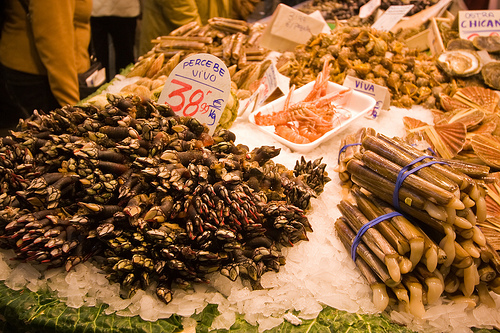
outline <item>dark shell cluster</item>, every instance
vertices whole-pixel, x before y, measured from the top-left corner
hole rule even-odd
[[[188,287],[192,282],[206,282],[206,274],[218,271],[234,281],[239,275],[257,285],[260,277],[267,270],[277,271],[285,262],[281,249],[307,239],[307,232],[313,231],[304,212],[310,207],[310,199],[320,194],[329,179],[321,159],[313,161],[298,160],[293,171],[271,160],[281,151],[268,145],[251,150],[245,145],[235,143],[235,134],[227,130],[221,130],[210,136],[206,127],[193,118],[176,116],[167,105],[159,105],[135,96],[126,97],[108,94],[106,106],[68,106],[46,113],[36,111],[29,119],[21,120],[15,131],[0,140],[0,240],[3,247],[14,249],[18,260],[55,266],[64,266],[68,271],[77,264],[91,258],[109,273],[108,278],[121,283],[124,294],[129,295],[139,288],[155,286],[158,297],[166,303],[172,300],[172,286]]]

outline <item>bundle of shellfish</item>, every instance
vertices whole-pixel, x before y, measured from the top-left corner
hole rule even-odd
[[[434,303],[442,296],[465,303],[472,307],[479,303],[489,306],[496,306],[488,291],[500,292],[500,256],[487,241],[479,225],[487,219],[486,195],[487,187],[467,174],[468,168],[457,168],[446,159],[434,159],[399,138],[389,138],[370,129],[363,129],[344,139],[339,157],[338,173],[349,190],[348,196],[338,205],[343,216],[334,223],[339,236],[374,291],[374,302],[383,310],[392,298],[404,309],[417,317],[422,317],[425,312],[425,305]],[[471,165],[469,170],[477,170]]]
[[[195,22],[189,23],[173,31],[167,36],[161,36],[152,41],[155,45],[149,52],[139,58],[138,62],[133,66],[127,77],[141,76],[155,79],[163,75],[168,76],[175,66],[186,57],[194,53],[210,53],[222,59],[228,67],[234,66],[230,71],[234,72],[251,64],[264,60],[268,51],[258,46],[257,42],[266,26],[258,23],[250,24],[245,21],[218,17],[209,19],[208,25],[200,26]]]
[[[450,80],[436,65],[432,57],[415,49],[411,49],[402,42],[395,39],[394,35],[367,27],[349,27],[339,26],[327,34],[321,34],[314,36],[305,44],[297,46],[294,52],[288,52],[282,55],[277,66],[279,71],[291,79],[290,84],[294,84],[299,87],[314,80],[323,67],[323,62],[327,61],[333,66],[330,75],[330,81],[342,84],[347,74],[380,85],[388,87],[391,97],[391,105],[408,108],[415,104],[423,105],[428,108],[435,108],[437,98],[433,91],[434,87],[442,87]]]
[[[2,246],[14,249],[17,260],[50,266],[65,266],[68,271],[82,261],[92,259],[109,274],[108,278],[121,284],[124,292],[130,294],[155,284],[158,297],[168,303],[172,298],[172,287],[207,281],[206,274],[218,271],[232,280],[242,277],[257,285],[262,274],[268,270],[277,271],[285,262],[281,249],[307,239],[307,233],[312,231],[306,214],[311,199],[322,192],[324,184],[330,180],[320,159],[313,161],[299,160],[292,171],[272,160],[281,150],[268,146],[258,147],[251,151],[245,145],[235,145],[235,135],[228,130],[220,130],[210,137],[207,128],[194,118],[176,116],[168,105],[159,105],[135,95],[123,96],[107,94],[108,104],[102,108],[89,103],[82,106],[66,106],[46,114],[35,110],[31,117],[21,122],[14,132],[0,140],[1,187],[0,204],[0,241]]]

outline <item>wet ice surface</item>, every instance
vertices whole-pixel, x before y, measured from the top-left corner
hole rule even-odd
[[[252,290],[248,282],[238,280],[234,282],[218,274],[209,275],[211,283],[196,285],[194,291],[176,290],[172,302],[166,305],[158,300],[152,290],[140,291],[130,299],[120,299],[118,284],[109,284],[102,272],[90,263],[79,264],[68,274],[62,268],[46,271],[42,280],[38,271],[26,264],[19,264],[9,260],[13,251],[0,251],[0,280],[6,280],[6,284],[14,289],[26,287],[32,290],[48,287],[58,293],[59,297],[71,307],[104,303],[110,304],[105,313],[115,312],[123,316],[139,315],[145,320],[153,321],[170,316],[175,313],[185,317],[184,324],[187,331],[194,331],[195,322],[188,317],[203,310],[207,303],[218,304],[221,315],[215,319],[212,329],[229,328],[234,322],[237,313],[242,313],[250,324],[258,324],[261,331],[277,326],[286,318],[294,320],[290,315],[291,310],[301,311],[297,319],[310,319],[316,317],[324,305],[351,312],[372,313],[376,311],[371,299],[371,291],[335,234],[333,223],[341,215],[336,206],[341,200],[341,189],[335,170],[341,138],[356,131],[361,127],[372,127],[378,132],[388,136],[403,136],[402,116],[411,116],[431,123],[431,113],[417,106],[411,110],[393,108],[389,111],[383,111],[377,120],[361,118],[327,142],[323,143],[315,150],[303,155],[307,161],[322,157],[332,181],[327,184],[323,193],[316,199],[312,199],[312,208],[307,214],[314,231],[308,234],[309,241],[301,242],[290,248],[284,249],[286,263],[278,273],[270,272],[263,275],[261,280],[262,290]],[[468,327],[477,326],[500,325],[500,316],[497,309],[490,309],[482,305],[467,311],[465,304],[457,304],[441,299],[439,304],[427,308],[424,318],[417,319],[406,313],[393,311],[389,314],[394,321],[407,325],[411,329],[421,332],[472,332]],[[231,130],[237,135],[237,143],[246,144],[250,149],[265,145],[272,145],[282,148],[280,155],[272,160],[291,169],[302,155],[293,152],[257,130],[246,119],[238,119]],[[500,305],[499,297],[493,293],[496,304]]]

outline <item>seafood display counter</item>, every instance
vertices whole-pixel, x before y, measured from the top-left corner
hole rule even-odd
[[[364,27],[339,26],[329,34],[314,35],[307,43],[270,61],[268,51],[257,46],[263,25],[213,17],[207,26],[187,25],[157,40],[155,47],[108,86],[80,104],[43,113],[37,111],[1,141],[0,241],[3,249],[0,253],[0,326],[3,331],[117,331],[122,332],[239,331],[466,332],[495,332],[500,326],[500,258],[498,250],[499,161],[499,100],[495,68],[482,75],[476,67],[474,81],[469,78],[469,67],[446,71],[455,58],[438,62],[430,55],[411,49],[393,35]],[[230,97],[214,135],[195,118],[177,116],[169,105],[155,104],[169,74],[184,57],[201,51],[218,56],[227,64],[232,82]],[[240,114],[239,103],[250,96],[271,64],[294,85],[288,94],[250,114]],[[374,99],[340,85],[347,75],[386,87],[393,104],[373,118],[367,115],[374,106]]]

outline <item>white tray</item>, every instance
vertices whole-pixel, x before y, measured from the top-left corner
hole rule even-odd
[[[249,115],[249,121],[253,124],[260,130],[266,133],[293,150],[299,152],[307,152],[313,149],[325,141],[330,139],[338,132],[344,129],[354,121],[370,112],[375,106],[376,102],[374,98],[360,92],[353,90],[350,98],[343,108],[351,112],[351,117],[341,122],[340,125],[327,132],[315,141],[305,144],[299,144],[291,142],[275,133],[274,126],[260,126],[255,123],[254,115],[259,112],[266,114],[282,110],[286,96],[284,96],[256,110]],[[303,100],[312,89],[314,82],[313,81],[294,91],[292,97],[291,103],[295,103]],[[345,87],[332,82],[328,82],[327,93],[346,89]]]

